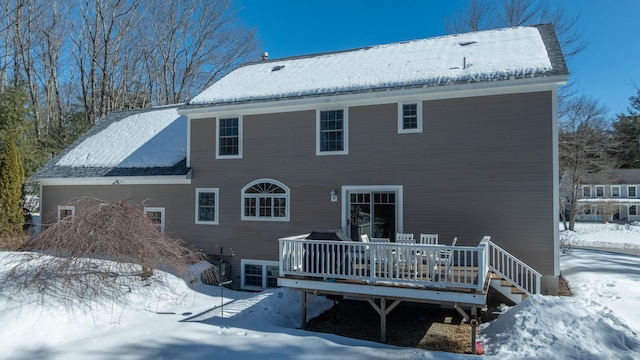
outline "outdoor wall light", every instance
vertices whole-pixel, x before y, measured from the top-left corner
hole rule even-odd
[[[338,200],[338,195],[337,195],[335,190],[332,190],[330,194],[331,203],[332,202],[337,202]]]

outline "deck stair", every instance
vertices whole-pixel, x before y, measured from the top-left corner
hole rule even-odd
[[[530,295],[540,293],[541,278],[541,274],[497,245],[489,241],[488,244],[489,268],[490,272],[489,278],[491,287],[516,304],[520,303]]]
[[[499,293],[506,298],[516,304],[521,302],[529,296],[523,291],[515,286],[509,281],[504,279],[499,275],[492,273],[490,277],[490,286]]]

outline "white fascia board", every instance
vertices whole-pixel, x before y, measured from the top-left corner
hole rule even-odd
[[[449,289],[443,288],[443,291],[418,288],[399,287],[350,283],[328,282],[287,278],[279,277],[277,280],[278,286],[300,290],[317,291],[321,293],[326,292],[336,292],[343,293],[353,296],[374,297],[397,298],[408,300],[418,300],[415,302],[438,303],[453,303],[483,305],[486,303],[486,295],[482,293],[456,292]]]
[[[178,108],[178,114],[187,116],[191,119],[197,119],[217,117],[240,113],[244,115],[250,115],[279,112],[288,112],[308,110],[314,110],[321,106],[361,106],[408,101],[422,101],[448,99],[482,96],[511,94],[544,91],[552,91],[558,87],[566,84],[567,76],[551,76],[553,77],[519,79],[447,85],[430,86],[370,91],[333,95],[310,95],[295,99],[269,100],[258,100],[239,103],[216,105],[196,105],[192,108]]]
[[[158,185],[181,184],[191,184],[191,171],[186,175],[164,176],[120,176],[98,177],[76,178],[48,178],[32,179],[38,182],[43,186],[67,186],[90,185]]]

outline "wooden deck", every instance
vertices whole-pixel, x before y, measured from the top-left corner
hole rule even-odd
[[[350,241],[306,240],[308,234],[279,239],[279,270],[278,285],[300,291],[302,295],[302,327],[306,326],[306,307],[318,295],[336,295],[366,300],[381,316],[381,341],[385,342],[386,330],[386,316],[402,301],[437,304],[452,306],[472,324],[477,324],[477,307],[486,304],[486,297],[491,278],[497,274],[527,293],[539,293],[540,275],[529,267],[491,242],[489,237],[484,237],[477,247],[386,243],[367,243]]]
[[[433,297],[432,301],[458,301],[460,297],[451,293],[458,293],[467,299],[465,303],[483,304],[486,292],[488,268],[485,256],[485,244],[477,247],[385,243],[368,243],[341,241],[307,240],[296,238],[280,239],[280,276],[278,282],[279,286],[307,289],[341,290],[363,295],[385,293],[389,290],[375,290],[376,287],[391,288],[401,291],[416,300],[426,301]],[[448,300],[442,294],[450,295]]]

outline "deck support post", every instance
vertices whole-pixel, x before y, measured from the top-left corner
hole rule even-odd
[[[304,330],[306,328],[307,318],[307,306],[318,296],[318,292],[316,289],[312,294],[311,299],[310,297],[307,301],[306,295],[307,297],[307,292],[305,291],[301,291],[302,297],[302,302],[301,300],[302,307],[301,326],[300,328]]]
[[[386,343],[386,315],[390,313],[402,300],[396,299],[387,309],[386,304],[386,300],[384,297],[380,299],[380,306],[377,305],[375,301],[371,298],[367,298],[367,300],[380,316],[381,336],[380,343]]]
[[[477,308],[475,304],[471,304],[471,317],[461,308],[457,302],[454,303],[454,307],[464,318],[466,322],[470,324],[472,328],[471,339],[471,350],[472,354],[476,354],[476,329],[478,324],[477,315]]]
[[[454,303],[454,308],[461,314],[467,323],[471,322],[470,321],[470,316],[461,308],[457,302]],[[472,313],[475,313],[475,305],[473,305],[472,309]]]

